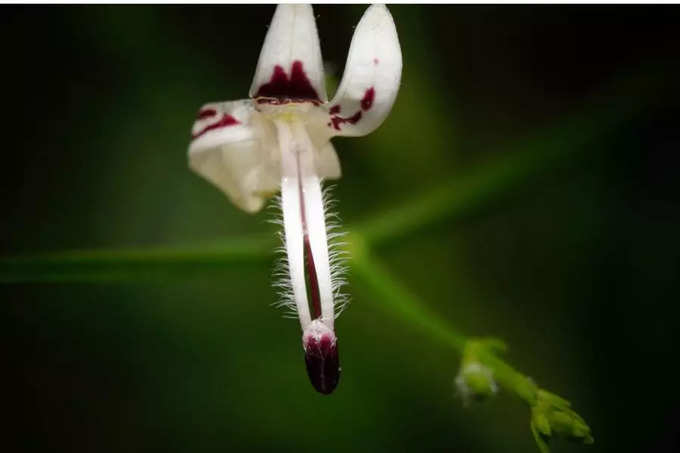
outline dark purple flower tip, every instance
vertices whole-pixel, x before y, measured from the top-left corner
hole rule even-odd
[[[305,361],[308,375],[313,386],[317,391],[323,394],[331,394],[337,386],[340,375],[339,359],[338,355],[337,340],[332,333],[325,333],[318,337],[309,335],[304,341],[305,357]]]

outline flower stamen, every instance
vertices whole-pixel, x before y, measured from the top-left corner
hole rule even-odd
[[[282,194],[281,203],[283,214],[286,250],[294,299],[303,332],[302,339],[308,375],[314,387],[320,392],[326,394],[331,393],[337,385],[340,373],[336,337],[333,326],[335,317],[323,199],[321,192],[321,182],[314,165],[314,147],[303,124],[292,118],[279,117],[274,120],[278,134],[279,146],[281,150]]]

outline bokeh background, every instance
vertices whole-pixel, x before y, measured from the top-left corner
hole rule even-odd
[[[397,6],[392,7],[404,54],[403,86],[392,114],[380,129],[366,138],[335,140],[345,174],[335,190],[339,213],[348,226],[370,218],[530,143],[538,152],[553,145],[552,132],[570,118],[592,128],[586,151],[458,217],[399,240],[376,252],[394,276],[451,325],[470,335],[494,335],[509,342],[508,361],[546,388],[570,399],[592,428],[597,443],[589,447],[554,441],[556,452],[678,451],[680,432],[677,337],[680,250],[677,169],[679,146],[677,89],[680,9],[671,7],[525,6]],[[505,392],[483,404],[463,407],[452,386],[460,357],[398,318],[388,316],[361,284],[350,284],[353,303],[338,323],[343,373],[338,391],[326,398],[313,391],[305,376],[298,324],[269,306],[277,299],[270,286],[272,262],[232,266],[179,266],[148,278],[67,283],[17,283],[0,285],[0,338],[2,345],[2,443],[5,451],[181,451],[254,450],[535,452],[526,406]],[[0,253],[5,256],[65,250],[173,245],[276,232],[265,213],[251,216],[239,211],[217,190],[188,170],[186,154],[192,120],[202,102],[245,98],[273,6],[177,7],[125,6],[41,7],[0,7],[3,147],[0,186]],[[332,78],[340,78],[353,29],[364,9],[363,5],[316,7],[324,55]],[[578,143],[579,129],[571,129],[569,138]]]

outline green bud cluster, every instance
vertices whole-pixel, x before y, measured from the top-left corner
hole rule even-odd
[[[556,436],[563,437],[568,439],[582,442],[585,444],[592,444],[594,441],[589,427],[586,423],[576,412],[571,409],[571,404],[566,400],[558,396],[541,389],[537,393],[537,398],[535,403],[531,408],[531,429],[538,446],[542,453],[549,453],[548,441],[551,437]]]

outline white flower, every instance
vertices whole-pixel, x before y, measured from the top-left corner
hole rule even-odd
[[[334,98],[328,103],[324,83],[323,65],[316,26],[311,5],[278,5],[266,36],[250,91],[250,99],[206,104],[200,110],[192,131],[192,140],[189,150],[189,163],[191,168],[224,191],[237,206],[249,212],[259,211],[268,198],[280,191],[291,298],[301,324],[308,373],[315,388],[322,393],[331,393],[339,380],[339,365],[334,327],[336,300],[329,259],[328,242],[321,185],[322,179],[338,179],[341,175],[340,165],[330,139],[335,136],[360,136],[370,133],[382,123],[392,107],[399,87],[402,64],[401,52],[393,20],[385,5],[373,5],[366,10],[354,33],[344,74]]]

